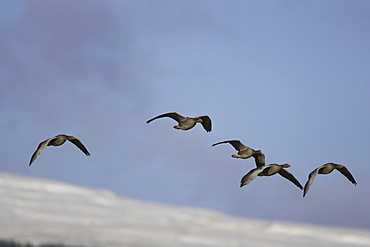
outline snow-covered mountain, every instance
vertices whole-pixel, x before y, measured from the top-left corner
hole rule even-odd
[[[124,246],[195,246],[199,247],[208,246],[267,246],[271,247],[286,246],[370,246],[370,231],[360,229],[338,228],[270,221],[266,221],[234,217],[216,212],[186,207],[170,206],[151,203],[119,197],[108,191],[95,189],[84,188],[47,180],[4,173],[0,173],[0,239],[12,239],[22,242],[30,242],[35,244],[46,243],[62,243],[72,245],[101,246],[107,247]]]

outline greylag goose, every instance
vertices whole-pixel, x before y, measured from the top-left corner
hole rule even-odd
[[[29,166],[32,164],[41,153],[43,149],[47,146],[59,146],[63,144],[68,140],[78,147],[86,156],[90,156],[90,154],[86,148],[79,139],[75,138],[77,137],[61,134],[54,137],[48,139],[44,141],[39,144],[37,149],[36,150],[33,154],[30,161]]]
[[[351,182],[355,185],[357,184],[357,183],[352,175],[347,168],[343,165],[332,163],[327,163],[317,168],[310,173],[308,177],[308,181],[306,183],[304,187],[304,190],[303,197],[306,195],[316,176],[316,175],[321,174],[329,174],[335,169],[339,171],[341,173]]]
[[[173,119],[178,122],[178,125],[173,126],[175,129],[188,130],[193,128],[197,123],[201,123],[204,129],[209,133],[212,129],[212,125],[210,117],[206,115],[195,117],[186,117],[179,114],[175,112],[168,112],[170,113],[165,113],[157,116],[145,122],[148,124],[154,120],[165,117],[169,117]]]
[[[256,160],[256,163],[257,167],[261,164],[263,163],[264,165],[264,154],[263,156],[259,156],[257,155],[262,154],[261,150],[257,150],[257,151],[251,148],[246,146],[239,140],[229,140],[220,142],[216,143],[211,145],[214,146],[225,143],[230,143],[234,148],[234,149],[238,151],[236,154],[231,155],[231,157],[236,158],[247,159],[253,156]],[[261,160],[259,160],[257,164],[257,161],[259,159]],[[257,156],[257,160],[256,158]]]
[[[270,176],[274,175],[278,173],[283,177],[287,179],[293,183],[298,187],[301,189],[303,189],[302,185],[299,182],[292,174],[284,169],[290,167],[290,165],[288,164],[279,165],[277,164],[271,164],[269,165],[261,166],[257,168],[250,170],[246,175],[242,177],[240,184],[240,188],[248,184],[258,176]]]

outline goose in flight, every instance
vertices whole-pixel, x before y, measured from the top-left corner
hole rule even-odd
[[[179,123],[177,125],[173,126],[175,129],[188,130],[193,128],[197,123],[201,123],[204,129],[209,133],[212,129],[212,125],[210,117],[206,115],[195,117],[186,117],[179,114],[175,112],[168,112],[170,113],[165,113],[157,116],[145,122],[148,124],[154,120],[165,117],[169,117],[173,119]]]
[[[287,179],[293,183],[302,190],[303,188],[301,184],[299,182],[291,173],[284,169],[290,167],[290,165],[288,164],[279,165],[277,164],[269,164],[271,165],[266,165],[255,168],[249,171],[246,175],[242,177],[240,184],[240,188],[248,184],[252,181],[258,176],[270,176],[274,175],[278,173],[283,177]]]
[[[231,144],[234,148],[234,149],[238,151],[236,154],[231,155],[231,157],[236,158],[247,159],[251,157],[254,157],[256,162],[256,166],[258,167],[264,165],[265,161],[264,162],[265,158],[261,151],[262,150],[257,150],[257,151],[251,148],[246,146],[239,140],[229,140],[225,141],[222,141],[211,145],[214,146],[221,144],[227,143]]]
[[[341,173],[351,182],[355,185],[357,184],[357,183],[352,175],[348,169],[343,165],[332,163],[327,163],[317,168],[310,173],[308,177],[308,181],[306,183],[304,187],[304,190],[303,197],[306,195],[316,176],[316,175],[321,174],[329,174],[335,169],[339,171]]]
[[[78,147],[86,156],[90,156],[90,154],[86,148],[79,139],[75,138],[77,137],[61,134],[54,137],[48,139],[44,141],[39,144],[37,149],[36,150],[33,154],[30,161],[29,166],[32,164],[41,153],[43,149],[47,146],[59,146],[63,144],[68,140]]]

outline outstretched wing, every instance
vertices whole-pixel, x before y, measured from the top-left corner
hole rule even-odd
[[[208,132],[210,132],[212,129],[212,123],[210,117],[206,115],[202,115],[204,116],[200,116],[196,117],[197,120],[200,119],[202,120],[201,123],[204,129]]]
[[[291,173],[286,170],[282,168],[278,173],[283,177],[287,179],[293,183],[302,190],[303,188],[301,184],[299,182]]]
[[[229,143],[238,151],[249,149],[250,148],[244,145],[238,140],[226,140],[228,141],[224,141],[213,144],[212,146],[214,146],[225,143]]]
[[[315,178],[319,171],[323,166],[321,166],[317,168],[310,173],[308,177],[308,181],[306,183],[304,187],[304,191],[303,196],[304,197],[307,193]]]
[[[58,137],[54,137],[50,138],[44,141],[39,144],[37,149],[36,150],[33,154],[29,163],[29,167],[32,164],[41,153],[45,147],[49,144],[50,141],[57,138]]]
[[[69,139],[70,143],[71,142],[79,148],[86,156],[90,156],[91,155],[86,148],[79,139],[75,138]]]
[[[170,113],[165,113],[157,116],[145,122],[147,123],[147,124],[153,121],[154,120],[165,117],[169,117],[173,119],[178,122],[186,120],[186,117],[179,114],[175,112],[168,112]]]
[[[357,184],[357,183],[352,175],[349,171],[344,165],[342,168],[336,169],[341,173],[351,182],[355,185]]]
[[[265,165],[265,155],[261,152],[260,152],[256,154],[253,154],[253,158],[255,159],[255,163],[257,168]]]
[[[268,166],[264,166],[250,170],[247,174],[243,176],[240,183],[240,187],[242,187],[248,184],[255,179],[258,175],[259,174],[265,169],[270,167],[269,164]]]

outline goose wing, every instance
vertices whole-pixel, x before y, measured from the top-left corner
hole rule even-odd
[[[303,197],[306,195],[309,189],[312,184],[320,169],[324,167],[324,165],[319,167],[314,170],[309,174],[308,179],[304,187],[304,190]]]
[[[86,148],[79,139],[78,139],[74,137],[69,138],[71,139],[67,139],[71,142],[81,150],[86,156],[90,156],[91,155]]]
[[[255,161],[256,166],[257,168],[265,165],[265,155],[262,153],[256,153],[258,154],[254,154],[253,157]]]
[[[302,190],[303,188],[302,186],[296,178],[288,171],[283,168],[278,172],[278,173],[283,177],[287,179],[293,183]]]
[[[247,174],[243,176],[240,183],[240,187],[242,187],[248,184],[255,179],[258,175],[259,174],[265,169],[270,167],[269,164],[268,166],[264,166],[250,170]]]
[[[29,163],[29,167],[32,164],[41,153],[45,147],[49,144],[50,141],[57,138],[58,137],[54,137],[50,138],[44,141],[39,144],[37,149],[36,150],[33,154]]]
[[[145,122],[147,123],[147,124],[153,121],[154,120],[165,117],[169,117],[173,119],[179,123],[180,122],[186,120],[186,117],[179,114],[175,112],[168,112],[170,113],[165,113],[157,116]]]
[[[249,149],[250,148],[246,146],[241,143],[241,141],[237,140],[226,140],[228,141],[224,141],[213,144],[212,146],[214,146],[225,143],[230,143],[234,148],[235,149],[238,151]]]
[[[351,182],[355,185],[357,184],[357,183],[352,175],[349,171],[344,165],[342,168],[337,168],[337,170],[341,173]]]
[[[210,117],[206,115],[202,115],[204,116],[200,116],[196,117],[197,120],[200,119],[202,120],[201,123],[204,129],[208,132],[210,132],[212,129],[212,123]]]

